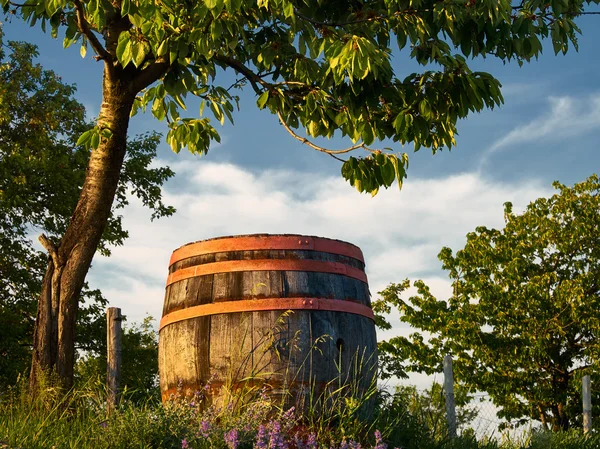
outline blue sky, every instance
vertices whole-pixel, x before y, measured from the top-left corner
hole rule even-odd
[[[132,322],[142,319],[146,312],[159,319],[170,252],[187,242],[224,235],[255,233],[303,233],[343,239],[359,245],[365,254],[372,296],[390,282],[424,278],[440,298],[448,294],[449,283],[436,256],[443,245],[458,250],[464,244],[465,234],[479,225],[502,227],[503,203],[511,200],[520,210],[530,201],[552,193],[551,182],[557,180],[570,185],[598,171],[600,130],[600,16],[587,16],[578,21],[583,32],[578,53],[572,50],[565,56],[555,56],[549,44],[540,59],[522,67],[492,59],[470,61],[471,69],[490,72],[502,82],[505,104],[496,110],[475,114],[458,124],[457,148],[434,155],[424,149],[415,154],[410,145],[403,149],[410,157],[409,173],[402,192],[395,187],[373,197],[361,195],[341,179],[339,163],[293,140],[267,111],[258,111],[252,91],[242,92],[241,111],[234,116],[236,125],[221,127],[222,142],[201,158],[183,153],[175,156],[166,144],[161,145],[158,163],[168,163],[178,174],[164,188],[166,202],[178,208],[176,216],[150,223],[149,215],[136,200],[122,213],[131,238],[109,258],[96,257],[89,279],[92,286],[101,288],[113,306],[119,306]],[[82,60],[76,47],[64,51],[60,42],[14,19],[3,24],[6,39],[30,41],[40,47],[40,64],[57,72],[66,82],[77,84],[78,97],[93,118],[100,108],[102,67],[89,56]],[[165,132],[165,126],[148,115],[135,116],[130,127],[131,134],[154,130]],[[400,78],[416,69],[406,52],[394,52],[393,66]],[[411,332],[396,321],[396,327],[379,338]],[[342,149],[347,142],[333,139],[328,145]]]

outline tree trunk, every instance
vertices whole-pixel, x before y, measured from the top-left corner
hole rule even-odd
[[[65,234],[57,247],[48,242],[44,245],[50,254],[51,260],[45,275],[38,308],[38,317],[35,330],[30,386],[34,392],[39,385],[40,372],[56,373],[61,387],[68,389],[73,385],[73,373],[75,354],[75,324],[80,293],[87,273],[109,217],[126,151],[127,129],[135,93],[130,88],[130,81],[122,69],[109,69],[105,63],[103,86],[103,101],[98,121],[98,128],[111,130],[112,135],[107,138],[102,138],[98,148],[92,151],[80,197]]]
[[[43,279],[41,296],[39,300],[34,334],[32,370],[30,376],[30,385],[37,386],[40,382],[38,369],[34,369],[34,367],[44,366],[47,371],[51,372],[55,370],[57,356],[58,342],[58,302],[56,297],[52,295],[52,283],[54,268],[52,257],[49,257],[48,265]]]

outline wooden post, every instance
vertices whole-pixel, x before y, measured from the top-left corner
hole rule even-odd
[[[585,375],[582,380],[582,386],[583,408],[583,429],[584,433],[590,432],[592,428],[592,418],[591,395],[591,380],[589,375]]]
[[[457,432],[455,402],[453,378],[452,361],[452,356],[448,354],[444,358],[443,362],[444,378],[444,384],[446,408],[446,416],[448,427],[448,434],[450,438],[456,438]]]
[[[108,392],[107,405],[107,411],[109,415],[114,411],[118,404],[120,399],[119,388],[121,373],[121,364],[122,336],[121,327],[122,317],[120,308],[112,307],[107,309],[107,388]]]

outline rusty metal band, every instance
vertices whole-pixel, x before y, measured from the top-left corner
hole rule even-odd
[[[354,258],[364,263],[364,258],[361,250],[357,247],[348,243],[323,238],[298,236],[249,236],[245,237],[238,237],[209,240],[186,245],[174,251],[170,260],[169,266],[181,260],[192,257],[207,254],[222,252],[249,250],[310,250],[336,254]]]
[[[277,310],[283,311],[288,310],[314,310],[344,312],[364,316],[374,321],[374,314],[371,307],[351,301],[331,299],[294,297],[295,298],[269,298],[249,300],[235,300],[205,304],[175,311],[163,316],[160,322],[159,331],[168,325],[176,322],[199,317],[230,313],[247,312],[272,311]]]
[[[176,282],[187,279],[200,276],[219,273],[247,271],[297,271],[330,273],[343,275],[360,280],[367,283],[367,277],[365,272],[359,269],[337,262],[331,262],[308,260],[272,259],[260,259],[258,260],[237,260],[216,262],[198,265],[178,270],[170,274],[167,279],[167,286]]]

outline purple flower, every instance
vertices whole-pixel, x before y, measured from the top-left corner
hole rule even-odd
[[[309,449],[318,449],[318,444],[316,440],[316,436],[315,433],[311,433],[308,437],[306,443],[306,448]]]
[[[184,438],[181,442],[181,448],[184,449],[189,449],[189,444],[187,440],[187,439]]]
[[[107,428],[108,426],[107,422],[105,421],[102,422],[98,425],[103,428]]]
[[[340,449],[349,449],[349,445],[348,444],[345,437],[344,437],[341,442],[339,448]]]
[[[295,418],[295,407],[293,406],[285,412],[282,416],[281,420],[284,422],[285,422],[296,419]]]
[[[225,443],[226,443],[229,449],[237,449],[239,443],[238,434],[238,430],[236,429],[231,429],[231,430],[225,433],[224,436]]]
[[[210,432],[210,422],[207,420],[202,420],[200,424],[200,431],[197,433],[205,438],[207,438],[209,436]]]
[[[203,387],[204,392],[206,392],[210,390],[212,382],[214,381],[215,377],[216,377],[214,373],[212,373],[210,377],[207,381],[205,385]]]
[[[298,449],[306,449],[306,446],[299,433],[300,432],[296,432],[293,439],[295,447]]]
[[[261,424],[259,427],[256,439],[255,449],[268,449],[267,435],[267,431],[265,426]]]
[[[376,444],[374,449],[387,449],[387,444],[385,444],[382,440],[382,436],[380,431],[378,430],[376,430],[374,434],[375,434]]]
[[[271,429],[269,437],[269,449],[287,449],[287,445],[281,432],[281,424],[277,421],[271,421]]]
[[[361,444],[352,440],[349,443],[349,445],[350,449],[362,449],[362,448]]]

